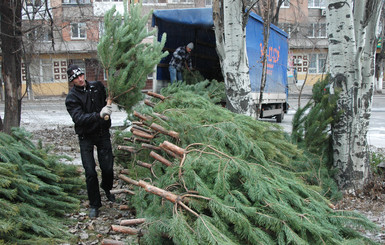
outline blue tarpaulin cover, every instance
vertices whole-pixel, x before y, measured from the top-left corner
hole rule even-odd
[[[156,10],[153,12],[152,25],[158,27],[158,40],[160,40],[163,33],[167,34],[165,49],[169,51],[169,56],[162,59],[157,68],[157,80],[169,80],[168,64],[171,58],[172,53],[177,47],[186,45],[190,42],[194,43],[194,50],[192,51],[193,65],[205,78],[212,79],[223,80],[218,56],[216,50],[214,27],[211,8],[195,8],[191,9],[178,9]],[[280,93],[280,92],[287,93],[287,69],[288,47],[287,34],[272,24],[271,26],[267,52],[268,65],[267,70],[267,79],[265,92]],[[247,53],[249,62],[251,87],[254,92],[259,91],[262,70],[263,36],[263,20],[257,15],[251,12],[246,28],[246,39]]]

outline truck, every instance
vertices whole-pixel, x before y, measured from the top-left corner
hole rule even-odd
[[[216,45],[212,12],[212,8],[190,8],[186,9],[176,9],[154,10],[152,17],[152,25],[157,27],[158,41],[164,33],[168,34],[164,49],[171,54],[161,60],[156,69],[156,74],[155,87],[169,80],[168,64],[171,58],[171,55],[177,47],[186,45],[192,41],[194,44],[194,49],[192,53],[192,57],[194,68],[200,72],[207,79],[214,79],[218,81],[223,81],[219,58],[216,52]],[[267,77],[262,99],[262,109],[258,118],[275,118],[277,122],[282,122],[284,115],[288,109],[288,91],[287,70],[288,48],[288,35],[276,26],[271,24],[267,52]],[[250,13],[246,27],[246,46],[249,68],[249,73],[252,97],[257,106],[259,103],[262,71],[263,43],[263,21],[261,17],[254,13]]]

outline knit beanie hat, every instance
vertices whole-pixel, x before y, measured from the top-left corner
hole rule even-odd
[[[76,65],[70,65],[67,71],[68,79],[69,82],[73,81],[75,79],[82,74],[84,74],[83,70]]]
[[[193,50],[194,49],[194,45],[191,41],[187,46],[189,49]]]

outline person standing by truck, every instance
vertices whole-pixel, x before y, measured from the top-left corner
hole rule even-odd
[[[169,61],[169,66],[170,78],[171,84],[176,81],[182,81],[183,79],[182,72],[184,67],[185,67],[191,71],[192,69],[191,51],[194,49],[194,44],[191,42],[185,46],[178,47],[173,53],[172,56],[170,63]]]
[[[105,116],[110,116],[112,112],[111,105],[107,105],[106,100],[106,90],[104,86],[101,82],[89,82],[84,79],[84,72],[77,65],[72,65],[67,69],[68,81],[74,83],[73,87],[69,92],[66,98],[65,103],[67,110],[75,124],[75,131],[78,136],[82,163],[85,171],[87,191],[90,206],[89,217],[94,218],[98,216],[100,207],[102,206],[98,178],[94,156],[94,148],[96,145],[99,164],[102,174],[101,188],[105,191],[107,199],[113,203],[115,200],[115,196],[109,192],[113,186],[113,156],[109,129],[111,126],[111,119],[105,120]]]

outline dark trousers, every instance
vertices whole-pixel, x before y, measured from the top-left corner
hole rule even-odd
[[[88,198],[90,203],[90,208],[98,208],[102,206],[101,201],[98,178],[96,170],[96,165],[94,157],[94,145],[97,149],[97,155],[101,172],[102,181],[101,184],[101,188],[107,191],[111,190],[113,185],[113,157],[111,144],[110,135],[109,131],[105,131],[99,134],[87,136],[79,136],[79,142],[82,162],[85,172],[86,181]]]

